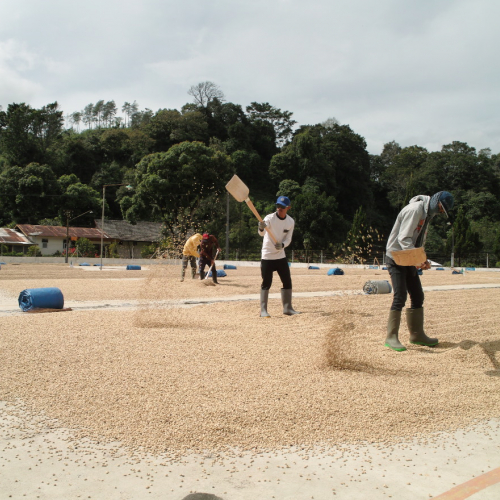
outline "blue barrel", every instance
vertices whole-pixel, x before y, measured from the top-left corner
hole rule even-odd
[[[227,273],[223,270],[218,270],[216,271],[217,277],[226,277],[227,275]],[[212,271],[210,271],[208,275],[208,277],[212,277]]]
[[[328,270],[327,275],[344,275],[344,271],[340,268],[333,268]]]
[[[62,309],[64,305],[64,298],[60,289],[55,287],[44,288],[26,289],[21,292],[18,300],[20,308],[24,312],[39,308]]]
[[[141,270],[141,266],[139,265],[127,265],[126,268],[126,270]]]
[[[233,265],[225,264],[224,263],[223,269],[232,270],[238,269],[237,268],[237,267]]]
[[[310,269],[318,270],[320,268],[317,266],[312,266],[312,265],[307,268]]]

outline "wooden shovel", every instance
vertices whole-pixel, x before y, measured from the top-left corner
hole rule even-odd
[[[249,189],[237,175],[234,175],[231,179],[226,185],[227,191],[239,202],[245,201],[247,205],[254,214],[258,220],[262,222],[263,220],[256,209],[252,202],[248,197],[249,193]],[[270,229],[266,226],[266,230],[275,244],[278,243],[276,238]]]

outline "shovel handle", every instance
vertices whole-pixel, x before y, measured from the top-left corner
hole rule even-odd
[[[204,280],[208,279],[208,275],[209,275],[213,267],[213,264],[212,264],[209,269],[205,276]],[[219,251],[218,249],[216,252],[215,258],[214,256],[214,261],[215,261],[218,255]]]
[[[256,209],[252,202],[249,198],[246,198],[245,201],[250,209],[254,214],[259,221],[262,222],[263,220]],[[275,244],[278,243],[277,239],[270,229],[266,226],[266,230]]]

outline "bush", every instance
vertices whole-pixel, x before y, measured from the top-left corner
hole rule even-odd
[[[118,242],[115,241],[108,246],[108,257],[114,258],[118,258],[119,256],[118,246]]]
[[[28,248],[27,255],[27,256],[31,257],[35,257],[42,256],[42,254],[38,246],[36,245],[32,245]]]
[[[95,254],[95,246],[89,239],[85,238],[81,238],[77,240],[76,245],[79,254],[83,257],[93,257]]]
[[[152,256],[156,251],[157,249],[156,245],[152,244],[151,245],[145,246],[142,248],[141,253],[141,257],[144,258],[148,258]]]

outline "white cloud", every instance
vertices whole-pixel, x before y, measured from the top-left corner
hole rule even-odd
[[[418,144],[434,151],[452,140],[462,140],[479,149],[488,146],[496,153],[500,148],[498,129],[492,111],[498,103],[497,92],[500,70],[495,61],[500,38],[496,24],[500,11],[500,4],[487,0],[421,1],[405,0],[310,0],[306,2],[299,0],[183,0],[89,0],[79,4],[57,0],[2,0],[0,7],[0,104],[24,101],[37,107],[57,100],[68,114],[100,99],[115,100],[118,106],[136,100],[143,109],[178,108],[192,99],[186,94],[190,86],[209,79],[221,87],[228,100],[244,107],[253,101],[266,102],[292,112],[299,124],[315,124],[333,116],[365,138],[371,153],[379,153],[384,143],[395,140],[402,145]]]

